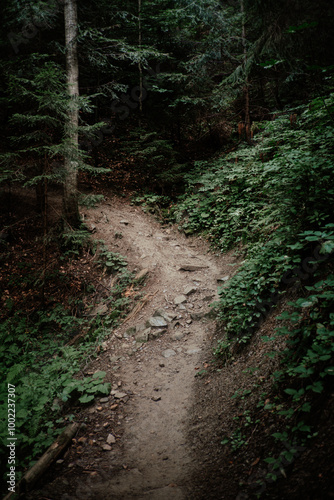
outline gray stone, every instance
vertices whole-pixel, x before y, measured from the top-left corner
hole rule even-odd
[[[199,321],[200,320],[205,316],[205,312],[194,312],[190,314],[191,319],[195,321]]]
[[[206,265],[200,265],[186,264],[182,264],[179,270],[193,272],[207,268],[209,267]]]
[[[118,391],[111,391],[111,393],[114,397],[116,399],[122,399],[126,397],[127,395],[126,393]]]
[[[109,445],[114,444],[116,443],[116,439],[114,435],[110,434],[109,434],[107,438],[107,444]]]
[[[155,402],[157,402],[161,400],[161,397],[159,396],[153,396],[151,399]]]
[[[151,333],[151,328],[146,328],[148,329],[142,330],[136,333],[135,338],[137,342],[147,342]]]
[[[126,220],[122,220],[121,219],[120,224],[128,225],[129,223],[130,222]]]
[[[153,340],[160,337],[167,332],[167,329],[149,329],[151,330],[148,336],[148,340]]]
[[[189,355],[196,354],[202,351],[201,350],[199,347],[188,347],[185,352]]]
[[[144,269],[140,271],[136,274],[135,279],[136,280],[140,280],[146,277],[149,273],[149,269]]]
[[[187,302],[187,298],[183,295],[178,295],[180,296],[175,297],[174,302],[175,305],[179,305],[184,303]]]
[[[175,351],[171,349],[168,349],[164,351],[163,350],[162,355],[163,357],[168,358],[173,356],[177,354],[176,353]]]
[[[181,331],[179,331],[175,333],[171,336],[172,340],[177,341],[181,340],[185,337],[185,333]]]
[[[217,282],[225,282],[229,280],[230,278],[230,276],[229,275],[219,278],[217,278]]]
[[[96,306],[95,306],[92,311],[91,314],[92,316],[99,315],[103,315],[107,314],[108,310],[108,308],[106,304],[100,304]]]
[[[109,359],[110,362],[113,363],[117,363],[117,362],[120,358],[120,356],[110,356]]]
[[[172,313],[169,313],[163,309],[158,309],[154,312],[153,317],[159,317],[159,316],[169,323],[175,319],[176,317],[176,315]]]
[[[214,295],[208,295],[204,297],[203,296],[203,301],[209,302],[210,301],[213,299],[214,299]]]
[[[104,398],[100,398],[100,403],[108,403],[109,399],[110,398],[106,397]]]
[[[197,290],[197,288],[193,286],[190,285],[188,286],[184,289],[184,295],[188,296],[189,295],[196,292]]]
[[[105,451],[111,451],[112,449],[113,448],[109,445],[107,444],[103,444],[105,445],[102,445],[102,449]]]
[[[123,337],[126,338],[130,336],[133,336],[136,332],[136,327],[134,326],[129,328],[128,328],[125,333],[126,333],[126,337],[124,334]]]
[[[142,332],[143,331],[147,329],[147,327],[145,323],[141,323],[141,324],[136,325],[136,333]]]
[[[160,316],[152,316],[147,320],[146,325],[148,327],[164,327],[168,326],[168,324],[164,318]]]

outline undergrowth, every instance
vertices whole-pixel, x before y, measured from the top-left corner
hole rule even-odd
[[[277,479],[286,465],[292,463],[301,449],[316,433],[311,416],[318,403],[319,397],[328,394],[334,370],[333,342],[334,332],[334,284],[332,254],[334,247],[334,189],[333,184],[334,94],[324,98],[320,97],[306,105],[280,114],[273,121],[263,123],[251,146],[243,144],[235,151],[217,156],[213,161],[197,162],[195,169],[187,176],[188,190],[173,209],[174,217],[186,234],[200,232],[223,252],[234,247],[245,258],[238,273],[220,288],[219,317],[224,326],[224,336],[218,343],[215,353],[217,357],[227,363],[234,359],[250,341],[261,324],[275,308],[281,297],[293,287],[296,298],[281,316],[282,327],[262,341],[273,343],[272,357],[278,356],[281,368],[273,376],[272,385],[273,403],[259,397],[258,408],[238,425],[230,436],[224,436],[223,444],[228,444],[234,452],[247,444],[251,434],[249,420],[257,421],[257,412],[270,412],[278,431],[273,433],[272,455],[263,458],[271,467],[264,481]],[[283,352],[275,347],[278,338],[282,339],[286,347]],[[290,123],[289,116],[292,111],[297,118],[296,123]]]
[[[5,303],[0,328],[0,369],[3,375],[0,385],[0,397],[5,403],[8,393],[8,383],[15,387],[15,432],[18,438],[16,470],[22,472],[24,468],[30,466],[38,456],[42,454],[55,438],[74,417],[75,412],[83,405],[91,403],[96,396],[110,394],[110,383],[105,381],[106,372],[97,372],[91,376],[84,375],[84,370],[97,354],[104,339],[127,313],[132,300],[125,292],[133,280],[133,274],[128,270],[125,258],[119,254],[108,251],[103,242],[92,242],[84,229],[66,232],[66,250],[63,256],[61,271],[53,274],[52,280],[62,283],[66,266],[77,268],[81,254],[89,248],[91,257],[97,256],[95,267],[107,275],[112,275],[113,285],[98,305],[106,305],[102,315],[88,304],[95,299],[96,291],[93,283],[85,285],[77,297],[65,296],[61,305],[50,296],[43,309],[35,310],[18,309],[9,297]],[[7,404],[3,404],[0,409],[0,454],[5,457],[8,433],[7,424]],[[36,273],[25,273],[25,292],[36,285]],[[8,280],[9,285],[22,282],[22,275],[12,275]],[[1,475],[5,472],[6,463],[2,463]],[[21,274],[22,265],[17,267]]]

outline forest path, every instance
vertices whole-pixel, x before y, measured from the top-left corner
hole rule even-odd
[[[194,237],[187,237],[179,232],[176,227],[162,227],[156,220],[141,209],[116,198],[109,201],[95,209],[85,211],[86,221],[94,228],[96,239],[103,239],[109,250],[126,256],[132,270],[148,269],[146,284],[142,291],[148,299],[142,308],[108,337],[104,343],[104,350],[89,368],[90,373],[100,369],[107,372],[112,383],[114,395],[85,410],[87,428],[81,432],[80,456],[71,451],[68,460],[72,460],[67,474],[54,484],[62,499],[86,498],[99,499],[141,499],[178,500],[192,498],[188,486],[195,471],[196,453],[187,442],[188,422],[192,409],[197,372],[205,367],[205,354],[211,351],[211,340],[214,333],[214,322],[203,315],[211,310],[209,305],[217,298],[218,279],[233,273],[235,260],[231,255],[215,255],[204,240]],[[166,328],[152,328],[151,334],[158,336],[147,342],[138,342],[128,332],[130,327],[139,329],[159,308],[174,318]],[[185,302],[175,305],[175,298],[185,293]],[[192,271],[180,270],[188,265]]]

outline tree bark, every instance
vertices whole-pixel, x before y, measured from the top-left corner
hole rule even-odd
[[[51,465],[68,446],[80,427],[79,423],[72,423],[60,434],[56,440],[36,463],[32,468],[27,471],[17,485],[18,493],[10,493],[2,500],[8,500],[16,498],[19,496],[19,498],[25,497],[25,493],[32,490],[33,487],[36,482],[46,471]]]
[[[139,111],[141,115],[143,108],[143,72],[141,60],[140,59],[138,63],[139,75],[139,87],[140,91],[139,100]],[[138,0],[138,44],[139,50],[141,50],[142,44],[142,29],[141,18],[142,4],[142,0]],[[140,56],[141,58],[141,54],[140,52]]]
[[[66,64],[68,93],[70,98],[69,102],[67,132],[68,150],[64,161],[65,173],[63,197],[63,216],[66,223],[75,228],[80,225],[80,218],[78,206],[77,178],[78,156],[78,105],[79,87],[78,83],[79,75],[77,48],[77,33],[78,29],[77,16],[77,4],[76,0],[65,0],[64,5],[65,40],[66,50]]]
[[[251,137],[250,114],[250,110],[249,87],[249,80],[247,72],[247,55],[246,32],[246,25],[244,4],[244,0],[240,0],[240,6],[242,18],[242,33],[243,55],[243,64],[245,75],[244,91],[245,103],[245,136],[248,143],[251,143]]]

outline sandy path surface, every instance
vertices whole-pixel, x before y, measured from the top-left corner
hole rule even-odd
[[[47,487],[48,498],[74,499],[78,498],[107,499],[141,499],[178,500],[192,498],[190,479],[195,470],[196,452],[187,441],[187,425],[194,398],[196,374],[204,367],[214,331],[214,321],[205,315],[210,311],[210,303],[217,299],[218,279],[234,273],[234,260],[231,255],[222,256],[213,253],[205,242],[198,238],[186,237],[174,227],[163,227],[150,215],[145,214],[142,209],[118,200],[107,200],[106,204],[85,212],[86,219],[94,228],[96,238],[103,239],[110,250],[126,256],[130,267],[138,272],[147,268],[148,274],[143,292],[149,299],[141,309],[107,338],[100,356],[90,367],[91,372],[101,368],[107,372],[113,385],[113,397],[83,411],[87,428],[80,432],[83,448],[79,457],[70,452],[71,463],[62,464],[61,476]],[[140,343],[128,332],[131,327],[139,329],[154,313],[159,308],[174,318],[165,328],[152,328],[156,338]],[[185,301],[176,306],[175,299],[184,294]],[[191,265],[192,271],[179,269]],[[64,465],[68,466],[64,474]]]

